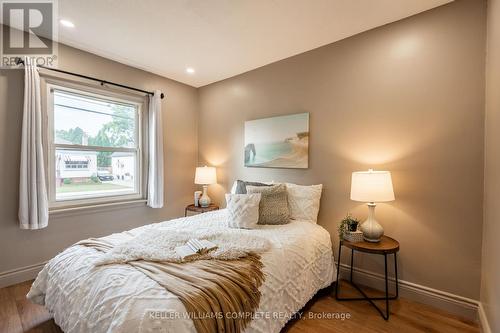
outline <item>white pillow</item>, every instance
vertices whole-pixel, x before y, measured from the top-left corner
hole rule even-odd
[[[259,205],[261,198],[261,193],[257,193],[253,194],[225,194],[229,219],[228,227],[235,228],[251,229],[257,226],[259,218]]]
[[[234,182],[231,189],[230,193],[232,194],[236,194],[237,185],[237,181],[234,181]]]
[[[290,183],[286,183],[290,213],[290,218],[294,220],[299,220],[308,221],[316,224],[319,210],[320,208],[320,201],[322,190],[322,184],[318,185],[304,186]]]

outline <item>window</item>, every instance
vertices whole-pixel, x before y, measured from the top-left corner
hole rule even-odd
[[[48,136],[49,196],[51,207],[74,206],[143,198],[143,178],[142,119],[141,114],[142,102],[136,98],[117,97],[106,92],[98,93],[49,84],[47,101],[49,125]]]

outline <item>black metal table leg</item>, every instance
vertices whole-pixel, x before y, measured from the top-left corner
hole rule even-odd
[[[385,294],[386,308],[386,312],[385,317],[383,314],[384,319],[387,320],[389,319],[389,313],[390,315],[389,307],[389,303],[388,284],[388,278],[387,259],[387,254],[384,254],[385,275]]]
[[[375,308],[385,320],[389,320],[390,312],[389,300],[394,300],[398,298],[399,294],[398,276],[397,267],[397,256],[394,252],[394,266],[395,274],[396,292],[394,296],[389,296],[388,276],[387,253],[384,253],[384,267],[385,297],[369,297],[358,285],[354,283],[353,278],[354,251],[355,250],[351,249],[351,255],[350,280],[350,284],[364,297],[355,297],[343,298],[339,297],[339,293],[340,285],[339,277],[341,260],[341,252],[342,244],[340,241],[339,250],[339,256],[337,266],[337,279],[335,291],[335,296],[336,300],[341,301],[360,301],[362,300],[369,301],[371,305],[375,307]],[[385,300],[385,314],[381,308],[374,303],[375,300]]]
[[[397,253],[394,253],[394,260],[395,276],[396,290],[396,294],[394,299],[397,299],[399,295],[398,275],[397,260]]]
[[[352,284],[353,280],[353,263],[354,255],[354,251],[355,250],[351,249],[351,255],[350,272],[350,281]]]
[[[338,299],[339,280],[339,279],[341,256],[341,254],[342,244],[340,240],[339,242],[339,247],[337,265],[337,276],[335,290],[335,298]]]

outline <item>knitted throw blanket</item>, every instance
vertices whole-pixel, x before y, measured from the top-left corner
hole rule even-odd
[[[261,295],[259,288],[264,280],[260,255],[253,253],[248,253],[245,257],[229,260],[216,259],[200,260],[181,263],[173,262],[163,262],[142,260],[128,261],[127,264],[140,271],[163,287],[177,296],[183,303],[196,328],[198,333],[224,332],[230,333],[243,331],[250,321],[259,304]],[[87,239],[76,244],[94,248],[105,253],[113,250],[114,245],[110,242],[100,239]]]

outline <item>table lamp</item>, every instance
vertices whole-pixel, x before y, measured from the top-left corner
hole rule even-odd
[[[364,240],[370,242],[379,242],[384,233],[383,227],[375,220],[375,212],[376,202],[386,202],[395,200],[391,176],[390,171],[375,171],[371,169],[367,171],[355,172],[352,173],[351,189],[351,200],[363,202],[367,203],[369,212],[366,221],[361,224],[360,229],[363,233]]]
[[[207,207],[211,204],[211,200],[207,193],[208,185],[215,184],[217,180],[216,177],[216,167],[209,167],[205,166],[203,167],[197,167],[195,175],[195,184],[203,185],[203,193],[199,200],[201,207]]]

